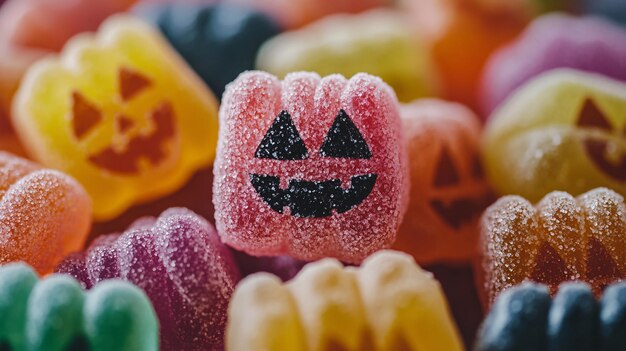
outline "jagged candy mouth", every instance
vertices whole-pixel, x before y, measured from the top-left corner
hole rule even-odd
[[[490,202],[491,197],[490,195],[486,195],[479,198],[464,198],[453,201],[447,204],[439,200],[435,200],[431,201],[431,206],[434,210],[444,222],[454,229],[458,229],[467,224],[471,223],[479,217]]]
[[[298,179],[291,179],[286,189],[280,189],[280,177],[276,176],[257,174],[250,174],[251,183],[258,194],[274,211],[282,214],[287,206],[290,210],[290,214],[295,217],[314,218],[321,218],[331,216],[333,212],[344,213],[359,205],[371,192],[377,179],[377,174],[369,174],[353,176],[350,181],[350,187],[346,189],[341,188],[341,179],[334,179],[323,181],[309,181]]]

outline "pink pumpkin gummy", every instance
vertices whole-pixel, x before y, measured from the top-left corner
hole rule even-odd
[[[216,226],[224,242],[237,249],[253,255],[288,255],[301,260],[313,260],[325,257],[334,257],[348,263],[358,263],[374,251],[391,246],[407,204],[408,173],[401,135],[397,100],[392,90],[378,78],[362,73],[347,79],[337,74],[321,78],[317,74],[300,72],[287,75],[283,81],[267,73],[255,71],[243,73],[227,88],[220,113],[220,131],[214,173],[213,201],[216,213]]]
[[[231,252],[220,241],[215,229],[203,218],[184,208],[173,208],[165,211],[158,218],[146,217],[138,220],[123,233],[100,236],[91,245],[87,251],[69,256],[56,268],[57,272],[70,274],[82,282],[86,288],[90,288],[102,280],[120,278],[129,281],[143,289],[153,303],[160,322],[161,350],[222,350],[228,303],[239,277]]]

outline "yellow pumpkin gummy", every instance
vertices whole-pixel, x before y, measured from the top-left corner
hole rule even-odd
[[[107,20],[96,35],[85,34],[72,38],[59,56],[40,60],[29,69],[13,103],[13,121],[17,132],[32,157],[47,166],[65,171],[80,181],[94,201],[94,215],[98,221],[113,218],[133,204],[157,198],[180,188],[195,171],[210,164],[214,157],[217,134],[217,104],[213,95],[166,43],[164,39],[146,24],[131,17],[120,15]]]

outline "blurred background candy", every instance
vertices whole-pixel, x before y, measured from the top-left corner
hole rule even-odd
[[[482,154],[487,176],[492,185],[499,194],[518,194],[535,202],[552,190],[563,190],[577,195],[596,187],[605,186],[626,196],[626,145],[624,137],[626,133],[626,84],[598,75],[571,70],[552,70],[533,79],[516,91],[489,120],[484,137]]]
[[[404,0],[402,3],[409,13],[411,24],[430,48],[430,54],[433,58],[436,69],[441,79],[444,98],[462,103],[472,108],[477,107],[477,97],[478,83],[484,64],[493,52],[517,36],[529,20],[528,15],[524,12],[512,12],[505,7],[500,7],[490,10],[471,1],[457,0]]]
[[[516,89],[532,78],[548,70],[559,68],[570,68],[600,74],[622,81],[626,81],[626,30],[600,18],[588,17],[577,17],[559,14],[541,16],[532,22],[517,39],[495,53],[488,62],[483,73],[482,82],[482,106],[486,117]]]
[[[626,2],[619,0],[582,0],[583,8],[586,13],[602,16],[612,20],[622,25],[626,25]]]
[[[95,31],[103,20],[113,14],[127,10],[134,4],[136,0],[8,0],[0,9],[0,52],[2,56],[0,63],[0,118],[3,114],[8,118],[10,110],[10,101],[21,78],[28,67],[35,60],[50,52],[60,51],[67,40],[79,33],[87,31]]]
[[[6,350],[58,351],[77,350],[107,351],[111,350],[124,351],[155,351],[159,349],[158,341],[159,327],[154,310],[144,292],[133,285],[122,281],[110,281],[100,284],[88,292],[83,292],[77,281],[67,276],[54,274],[40,280],[30,267],[22,263],[13,263],[0,267],[0,346]]]
[[[605,286],[626,277],[626,208],[624,197],[607,188],[598,188],[576,197],[564,192],[555,191],[547,195],[535,206],[522,197],[511,195],[501,198],[487,209],[483,217],[481,230],[483,259],[482,269],[478,269],[480,281],[478,287],[483,291],[487,305],[492,303],[502,291],[525,280],[530,280],[546,284],[553,294],[561,282],[572,280],[580,280],[589,283],[596,294],[600,294]]]
[[[63,170],[77,178],[87,190],[94,202],[94,215],[97,220],[111,219],[135,203],[139,203],[168,194],[182,187],[195,171],[209,165],[214,158],[217,133],[217,102],[212,94],[155,30],[135,18],[121,15],[107,20],[96,35],[80,35],[69,42],[61,55],[42,60],[30,68],[14,101],[13,120],[17,132],[31,156],[48,166]]]
[[[226,311],[230,297],[239,279],[239,274],[231,253],[220,241],[212,225],[187,209],[175,208],[163,212],[158,218],[146,217],[138,220],[123,233],[112,234],[98,237],[85,252],[69,256],[57,267],[56,271],[74,276],[87,288],[91,288],[101,281],[114,278],[118,278],[132,282],[144,290],[154,305],[161,324],[161,350],[187,350],[192,349],[221,350],[226,319]]]
[[[208,5],[191,5],[176,3],[166,4],[141,4],[133,11],[160,29],[162,33],[174,47],[217,96],[221,97],[226,84],[235,79],[241,72],[253,69],[258,49],[267,40],[280,32],[279,25],[272,19],[262,13],[240,6],[220,3]]]
[[[392,251],[381,251],[366,259],[360,268],[345,268],[336,260],[326,259],[307,265],[289,284],[284,284],[275,277],[267,274],[255,274],[243,280],[236,290],[230,306],[226,346],[231,351],[264,350],[319,350],[323,351],[338,350],[354,351],[361,350],[389,351],[396,350],[433,350],[450,351],[463,349],[455,327],[449,315],[447,304],[437,281],[419,267],[410,256]]]
[[[257,256],[288,255],[301,260],[313,260],[325,257],[333,257],[349,263],[358,263],[373,252],[391,246],[406,209],[408,186],[408,174],[401,136],[401,125],[396,98],[389,86],[377,77],[362,73],[348,79],[338,74],[324,77],[308,72],[293,72],[282,81],[267,72],[252,71],[241,74],[227,89],[221,109],[218,151],[214,167],[213,198],[216,226],[222,240],[233,248]]]
[[[60,172],[48,169],[43,169],[38,165],[5,152],[0,152],[0,264],[15,261],[26,261],[42,274],[49,273],[56,264],[66,255],[81,248],[87,236],[91,223],[91,203],[84,189],[72,178]]]
[[[550,350],[623,350],[626,345],[626,283],[614,283],[606,289],[600,301],[596,301],[589,286],[583,283],[566,283],[561,285],[555,297],[551,299],[545,286],[526,282],[510,289],[500,295],[482,327],[477,339],[475,351]]]
[[[318,19],[337,13],[357,13],[369,9],[390,4],[395,0],[291,0],[224,0],[224,2],[238,4],[249,7],[258,9],[267,13],[278,20],[284,27],[292,29],[299,27]]]
[[[491,198],[489,188],[483,176],[479,153],[480,133],[480,125],[477,116],[463,105],[437,100],[423,99],[404,105],[400,109],[404,136],[407,141],[410,176],[410,187],[409,206],[400,228],[394,247],[412,254],[419,263],[441,262],[468,262],[477,256],[478,221],[483,209],[488,205]]]
[[[396,11],[376,10],[356,15],[337,15],[328,17],[295,31],[286,32],[267,42],[260,50],[257,61],[258,68],[282,77],[291,72],[298,71],[313,71],[323,76],[337,73],[350,77],[360,72],[366,72],[380,77],[394,89],[400,101],[408,102],[416,98],[433,95],[437,89],[437,75],[432,71],[431,58],[427,47],[419,37],[411,33],[406,17]]]

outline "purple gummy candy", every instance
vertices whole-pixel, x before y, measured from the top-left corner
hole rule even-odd
[[[292,279],[308,262],[306,261],[298,260],[288,256],[277,256],[269,257],[267,256],[257,257],[249,255],[243,252],[231,249],[238,267],[241,273],[242,278],[254,273],[261,272],[267,272],[275,275],[285,282]]]
[[[230,250],[221,243],[214,227],[201,217],[189,210],[181,208],[173,208],[163,212],[158,218],[142,218],[133,223],[124,233],[107,235],[97,238],[85,252],[68,256],[57,268],[57,272],[70,274],[82,282],[86,288],[90,288],[100,281],[113,278],[120,278],[133,283],[143,289],[152,301],[160,321],[161,350],[221,350],[223,346],[223,337],[226,321],[228,302],[239,279],[239,273]]]
[[[601,18],[589,17],[575,17],[556,14],[542,16],[534,21],[517,40],[494,54],[487,64],[482,79],[482,106],[486,116],[490,113],[511,94],[513,90],[540,73],[557,68],[571,68],[605,75],[614,79],[626,81],[626,30]]]

